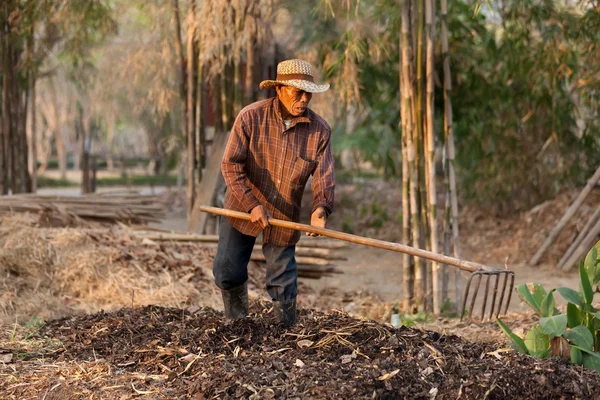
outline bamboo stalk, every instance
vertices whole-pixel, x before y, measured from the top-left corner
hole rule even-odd
[[[428,153],[427,157],[428,183],[429,181],[428,190],[430,237],[431,251],[435,253],[439,253],[439,249],[437,229],[437,203],[435,162],[434,103],[434,49],[433,26],[434,0],[426,0],[426,6],[427,58],[426,63],[427,97],[426,101],[427,107],[427,147]],[[439,315],[441,311],[442,300],[441,295],[440,266],[436,261],[432,261],[432,274],[433,308],[434,314]]]
[[[600,217],[600,206],[599,206],[588,220],[583,228],[560,260],[556,267],[558,269],[562,269],[567,271],[572,267],[566,263],[581,243],[587,236],[592,226]]]
[[[411,104],[412,86],[412,81],[410,75],[410,47],[409,31],[410,27],[409,18],[409,0],[403,0],[401,4],[402,17],[401,30],[401,41],[400,45],[401,51],[401,63],[400,92],[402,96],[401,110],[402,128],[402,204],[403,226],[402,243],[408,246],[411,240],[410,223],[410,178],[408,154],[408,142],[413,133]],[[403,254],[403,261],[404,310],[408,311],[412,310],[414,302],[415,290],[415,274],[414,265],[409,254]]]
[[[529,262],[530,265],[537,265],[548,248],[564,227],[581,205],[587,196],[600,179],[600,167],[598,167],[593,176],[588,180],[587,184],[556,225],[548,235],[545,241]]]
[[[444,122],[445,139],[449,186],[450,201],[451,223],[453,240],[454,258],[461,258],[458,218],[458,207],[455,168],[455,151],[453,129],[453,111],[451,99],[452,86],[450,64],[450,58],[448,40],[448,29],[447,0],[441,0],[441,14],[442,28],[441,32],[443,59],[444,83],[444,107],[445,111]],[[455,271],[455,282],[456,304],[462,304],[463,283],[460,271]]]
[[[567,260],[563,268],[564,271],[569,271],[573,267],[578,265],[578,261],[585,258],[586,254],[596,242],[598,237],[600,234],[600,220],[597,220],[595,225],[591,229],[576,249],[574,249],[571,255]]]

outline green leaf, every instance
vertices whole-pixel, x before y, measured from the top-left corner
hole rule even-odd
[[[571,347],[570,351],[571,355],[571,362],[574,364],[581,365],[583,361],[583,356],[581,350],[576,347],[572,346]]]
[[[572,349],[575,348],[579,350],[583,353],[582,356],[582,363],[584,367],[588,369],[592,369],[600,372],[600,354],[577,346],[572,346]]]
[[[562,335],[565,331],[567,327],[567,315],[562,314],[549,317],[542,317],[540,320],[540,325],[543,330],[551,339],[558,336]]]
[[[592,334],[589,329],[582,325],[579,325],[565,332],[563,336],[570,341],[571,344],[590,351],[593,349],[594,339]]]
[[[517,351],[518,351],[524,354],[529,354],[529,352],[527,346],[526,346],[524,341],[520,337],[515,334],[499,319],[497,319],[497,322],[500,327],[505,334],[510,338],[514,345]]]
[[[589,314],[596,318],[600,320],[600,312],[589,312]]]
[[[591,304],[593,299],[594,294],[590,282],[587,272],[585,269],[583,262],[580,262],[580,282],[584,296],[585,304]]]
[[[535,357],[544,358],[548,355],[549,350],[550,346],[550,341],[548,335],[544,331],[539,325],[534,325],[526,335],[524,342],[531,355]],[[566,326],[566,319],[565,324]]]
[[[596,353],[584,353],[583,356],[582,365],[583,363],[584,368],[596,370],[598,372],[600,372],[600,356]]]
[[[583,301],[582,297],[580,293],[570,288],[564,287],[562,287],[557,289],[561,296],[570,303],[572,303],[580,307],[582,307]]]
[[[581,314],[579,310],[575,304],[571,303],[570,302],[567,306],[567,325],[569,328],[573,328],[579,325],[581,325],[582,319]]]
[[[592,286],[600,282],[600,265],[597,263],[600,246],[600,241],[598,241],[592,249],[588,253],[585,259],[584,265],[590,279]]]
[[[530,283],[528,284],[522,284],[517,287],[517,292],[520,298],[528,304],[537,314],[541,316],[541,311],[540,307],[542,302],[547,294],[544,288],[540,284],[534,283]]]
[[[541,303],[540,308],[541,316],[544,317],[550,317],[554,315],[556,310],[555,306],[555,302],[554,298],[553,293],[556,289],[552,289],[544,298]]]

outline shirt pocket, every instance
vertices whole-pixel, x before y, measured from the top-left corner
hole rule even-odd
[[[309,177],[314,171],[317,165],[317,161],[307,160],[304,159],[299,156],[297,156],[292,168],[290,180],[293,184],[303,187],[306,183]]]

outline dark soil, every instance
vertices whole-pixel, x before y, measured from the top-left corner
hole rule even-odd
[[[156,399],[268,398],[417,399],[542,399],[600,398],[600,378],[597,373],[559,360],[539,360],[487,344],[468,342],[458,337],[408,328],[395,329],[373,322],[359,320],[342,313],[325,314],[301,309],[298,324],[289,331],[272,324],[268,304],[254,304],[251,318],[225,325],[221,312],[205,308],[193,313],[178,309],[153,306],[67,318],[48,322],[32,340],[44,344],[45,350],[30,350],[24,341],[11,350],[14,360],[6,364],[0,363],[0,397],[10,399],[40,398],[51,399],[75,399],[84,398],[125,399],[141,397]]]

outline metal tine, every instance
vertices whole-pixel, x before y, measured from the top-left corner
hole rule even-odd
[[[508,308],[510,304],[511,299],[513,290],[514,288],[514,282],[515,276],[513,271],[506,271],[507,275],[510,275],[511,279],[511,282],[509,288],[509,292],[507,303],[506,301],[505,309],[503,314],[507,314]]]
[[[495,279],[496,278],[494,287],[494,291],[488,319],[491,320],[495,309],[496,307],[496,300],[500,278],[500,274],[494,274]],[[498,309],[501,305],[502,304],[498,304]]]
[[[483,303],[482,305],[481,318],[483,322],[485,319],[485,311],[487,303],[488,293],[489,295],[490,278],[490,274],[485,273],[486,277],[486,281],[485,290],[483,298]]]
[[[495,311],[496,319],[500,314],[504,305],[504,310],[503,314],[507,313],[510,303],[514,286],[514,272],[509,270],[487,271],[482,270],[472,273],[467,282],[465,293],[463,300],[461,312],[461,321],[463,320],[467,303],[469,300],[469,295],[474,276],[478,276],[478,281],[470,301],[470,306],[468,318],[472,318],[473,311],[484,274],[487,278],[481,313],[481,320],[485,321],[486,310],[490,287],[490,280],[495,277],[494,287],[490,307],[488,320],[491,320]],[[504,276],[504,280],[501,291],[499,301],[496,302],[501,277]],[[504,302],[506,291],[508,290],[507,302]],[[510,278],[510,284],[507,283]]]
[[[476,272],[475,271],[474,276],[476,273],[479,277],[476,289],[475,289],[471,302],[469,313],[469,319],[471,319],[475,302],[481,283],[482,277],[482,272],[480,271]]]
[[[499,301],[496,313],[496,318],[498,318],[501,311],[505,294],[508,281],[508,275],[505,271],[503,274],[504,277],[504,281]],[[500,279],[500,275],[499,278],[497,279]]]
[[[467,282],[464,295],[462,304],[460,317],[462,322],[464,315],[465,311],[471,284],[472,280],[476,273],[472,273],[474,274],[471,274]]]

